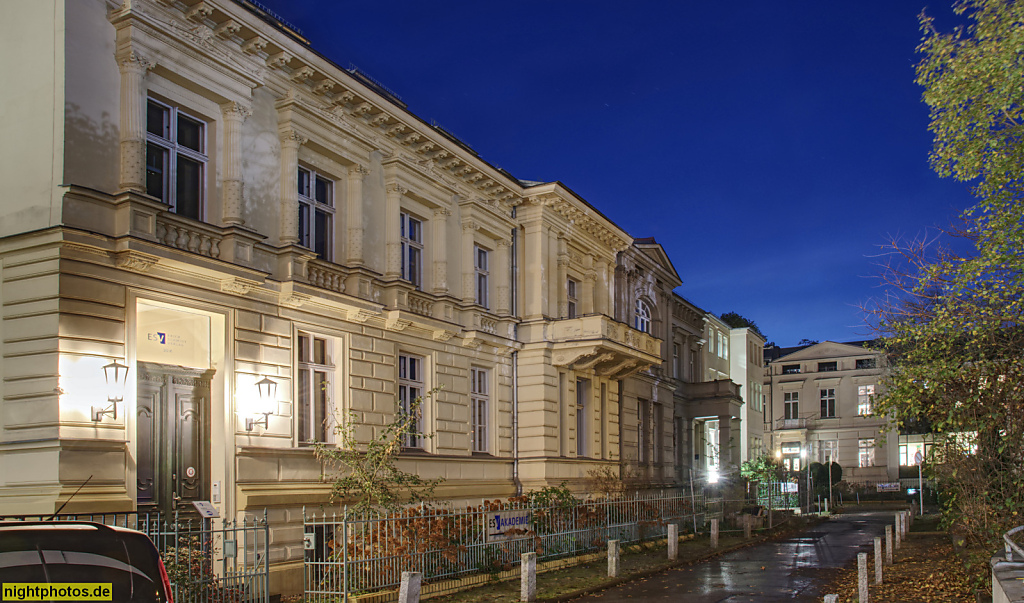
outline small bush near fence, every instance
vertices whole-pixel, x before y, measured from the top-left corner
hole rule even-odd
[[[683,496],[639,496],[594,500],[581,500],[551,488],[503,501],[495,500],[458,509],[423,504],[392,513],[352,513],[344,509],[341,514],[306,517],[305,523],[306,541],[306,595],[308,601],[329,600],[343,595],[397,587],[403,571],[421,571],[424,581],[448,580],[475,573],[494,574],[517,566],[523,553],[536,551],[539,559],[546,560],[604,550],[610,538],[626,543],[664,537],[668,522],[680,523],[681,534],[711,516],[721,517],[721,499],[710,499],[703,494]],[[504,521],[511,526],[502,529]]]

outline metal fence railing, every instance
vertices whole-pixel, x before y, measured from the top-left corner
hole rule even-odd
[[[540,561],[604,551],[608,540],[616,539],[624,544],[665,537],[668,523],[679,523],[681,533],[702,529],[708,519],[722,516],[722,499],[699,494],[682,496],[638,496],[616,499],[587,500],[560,506],[531,506],[524,502],[485,501],[482,505],[459,508],[420,505],[392,514],[356,514],[343,508],[341,512],[304,515],[305,581],[305,602],[344,600],[354,594],[397,588],[403,571],[420,571],[424,582],[455,580],[471,574],[495,574],[516,567],[524,552],[536,552]]]
[[[0,521],[86,521],[134,529],[143,532],[153,541],[163,560],[172,584],[173,598],[176,603],[209,602],[232,603],[269,601],[269,527],[265,511],[262,518],[247,517],[239,521],[228,519],[205,519],[175,514],[172,520],[158,512],[122,512],[116,513],[70,514],[55,516],[0,516]]]

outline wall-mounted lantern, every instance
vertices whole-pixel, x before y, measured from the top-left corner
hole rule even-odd
[[[255,384],[258,391],[258,405],[253,411],[252,415],[262,415],[262,419],[256,419],[252,417],[246,417],[245,428],[247,432],[252,432],[256,425],[262,425],[266,430],[269,426],[269,415],[276,413],[277,397],[277,383],[268,377],[265,377]]]
[[[117,403],[124,401],[123,400],[127,378],[128,368],[116,360],[102,367],[103,368],[109,406],[105,408],[101,408],[96,406],[91,406],[91,417],[93,422],[99,422],[104,415],[110,415],[112,419],[117,420]]]

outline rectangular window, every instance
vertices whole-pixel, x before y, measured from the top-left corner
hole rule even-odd
[[[649,415],[649,405],[646,400],[638,400],[638,462],[646,464],[649,460],[648,452],[649,448],[649,438],[648,440],[650,416]]]
[[[873,415],[873,398],[875,391],[875,385],[866,385],[864,386],[858,386],[858,415],[863,416]]]
[[[834,418],[836,415],[836,397],[834,388],[825,388],[820,390],[821,414],[821,418]]]
[[[571,278],[568,278],[566,283],[567,293],[567,318],[572,319],[577,317],[577,304],[578,303],[577,294],[578,282]]]
[[[421,405],[414,410],[413,406],[417,399],[422,399],[424,392],[423,358],[415,356],[399,354],[399,369],[398,392],[400,411],[406,416],[415,413],[411,422],[411,429],[404,444],[407,448],[423,448],[423,409]]]
[[[489,308],[489,298],[488,294],[489,288],[489,267],[488,269],[489,254],[488,250],[478,246],[474,246],[476,282],[476,303],[485,308]]]
[[[334,382],[333,341],[329,338],[299,331],[297,349],[298,358],[297,401],[297,426],[298,444],[303,445],[313,442],[332,442],[336,420],[330,395],[331,387]]]
[[[818,372],[830,372],[838,370],[838,364],[835,360],[830,362],[819,362],[817,366],[818,366]]]
[[[484,453],[489,451],[488,441],[489,391],[488,370],[479,368],[471,368],[471,396],[470,400],[471,408],[471,429],[472,451]]]
[[[875,441],[872,437],[867,439],[858,439],[858,466],[861,468],[872,467],[875,463]]]
[[[335,210],[333,196],[334,182],[310,169],[299,167],[298,173],[299,229],[299,239],[301,245],[315,252],[320,259],[332,260],[333,223]]]
[[[415,218],[403,211],[400,215],[401,259],[401,268],[402,278],[410,282],[418,290],[422,289],[423,237],[423,225],[421,220]]]
[[[866,359],[856,359],[856,369],[872,369],[876,368],[876,358],[868,358]]]
[[[798,374],[801,372],[801,368],[799,364],[793,364],[789,365],[783,365],[782,370],[782,374]]]
[[[576,383],[576,451],[577,457],[583,457],[587,456],[589,433],[587,426],[588,422],[587,412],[588,406],[587,402],[590,395],[590,380],[578,379]]]
[[[720,347],[720,354],[721,358],[725,359],[729,359],[729,339],[727,334],[723,333],[718,333],[721,340]]]
[[[826,464],[832,462],[839,463],[838,450],[838,440],[826,440],[821,442],[821,463]]]
[[[784,392],[784,418],[788,420],[799,418],[799,392]]]
[[[146,192],[170,206],[172,212],[200,221],[203,215],[205,179],[205,170],[208,159],[206,152],[206,124],[174,107],[149,99],[147,108]]]

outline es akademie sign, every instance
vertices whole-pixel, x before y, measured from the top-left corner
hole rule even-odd
[[[526,532],[532,530],[532,510],[505,510],[503,511],[491,511],[484,515],[486,542],[495,542],[507,540],[522,536]]]

